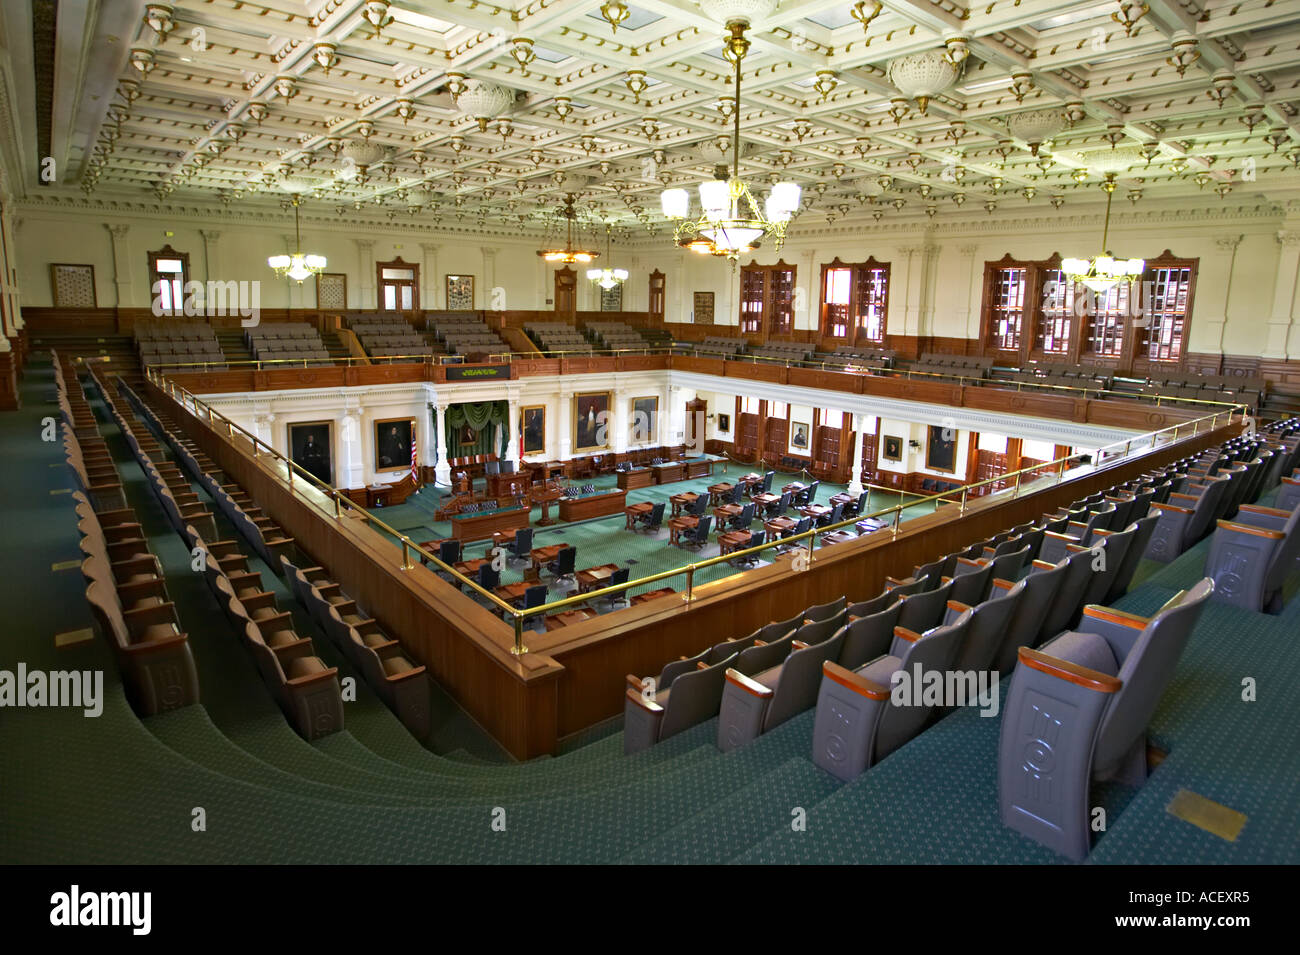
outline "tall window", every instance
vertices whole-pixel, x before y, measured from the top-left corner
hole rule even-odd
[[[1130,317],[1130,297],[1132,290],[1130,283],[1122,282],[1101,293],[1082,291],[1082,310],[1088,321],[1084,351],[1095,357],[1120,358],[1123,352],[1125,324]]]
[[[1019,350],[1025,311],[1025,300],[1028,271],[1026,267],[988,267],[991,272],[990,279],[991,283],[989,301],[988,337],[991,347],[999,350],[1014,351]]]
[[[838,259],[823,267],[822,284],[822,331],[825,336],[845,339],[852,341],[864,339],[873,343],[883,343],[888,296],[889,264],[876,262],[873,257],[864,263],[845,265]]]
[[[1186,330],[1191,310],[1192,290],[1195,272],[1195,262],[1189,261],[1149,267],[1144,279],[1151,284],[1144,286],[1145,317],[1150,320],[1145,329],[1138,329],[1139,333],[1145,330],[1145,338],[1138,339],[1142,351],[1140,356],[1152,361],[1178,362],[1182,359]]]
[[[1041,309],[1037,323],[1034,346],[1037,350],[1045,354],[1064,355],[1069,353],[1076,299],[1076,286],[1067,280],[1064,273],[1058,268],[1047,268],[1042,271],[1042,296]]]
[[[385,311],[410,311],[418,308],[418,293],[419,265],[405,263],[400,257],[392,261],[377,263],[377,281],[379,296],[379,309]]]
[[[740,330],[742,334],[788,335],[793,332],[793,307],[796,269],[783,261],[771,266],[748,265],[741,268]]]
[[[168,244],[160,250],[147,252],[150,277],[150,294],[157,309],[164,313],[181,313],[183,309],[183,289],[189,279],[188,266],[188,253],[179,253],[172,249]]]

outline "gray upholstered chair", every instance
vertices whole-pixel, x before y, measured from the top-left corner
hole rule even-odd
[[[1290,511],[1246,504],[1239,507],[1236,521],[1219,520],[1206,559],[1205,574],[1215,582],[1214,600],[1257,612],[1278,613],[1282,610],[1282,590],[1288,576],[1297,569],[1297,556],[1300,552],[1300,504]]]
[[[956,560],[955,573],[951,578],[945,578],[945,582],[950,579],[951,585],[947,600],[972,605],[980,603],[987,593],[993,574],[993,565],[992,561],[982,562],[963,557]]]
[[[951,578],[933,589],[899,596],[904,605],[901,611],[898,626],[913,631],[922,632],[936,625],[942,617],[953,583]]]
[[[909,699],[896,704],[890,697],[894,674],[901,671],[912,681],[924,680],[926,672],[947,672],[959,649],[972,615],[963,612],[954,622],[930,629],[922,635],[897,626],[891,652],[853,671],[830,661],[824,662],[813,733],[813,762],[839,779],[850,780],[903,744],[923,727],[933,707]]]
[[[781,663],[748,677],[735,668],[727,669],[719,714],[717,748],[728,753],[746,744],[758,736],[812,706],[816,701],[823,662],[838,659],[845,628],[841,627],[829,638],[810,644],[794,639],[791,651]]]
[[[721,700],[726,669],[738,658],[734,655],[712,665],[703,665],[675,677],[668,688],[656,687],[652,693],[643,689],[641,681],[629,675],[625,698],[624,727],[624,755],[639,752],[717,714]]]
[[[1040,549],[1039,558],[1052,563],[1057,563],[1067,555],[1069,545],[1089,546],[1095,529],[1109,529],[1116,510],[1115,504],[1108,503],[1090,510],[1084,521],[1070,521],[1064,532],[1046,532]]]
[[[870,614],[850,618],[843,628],[844,634],[838,664],[846,668],[854,669],[887,653],[893,637],[893,632],[903,605],[899,599],[893,599],[882,609]]]
[[[975,672],[990,669],[1008,631],[1008,625],[1027,588],[1027,581],[1019,581],[1007,590],[999,589],[985,601],[973,606],[953,600],[948,601],[945,623],[954,622],[961,613],[970,612],[971,618],[966,634],[953,665],[954,670]]]
[[[1121,561],[1107,593],[1099,600],[1088,601],[1110,604],[1117,600],[1126,593],[1146,550],[1150,538],[1154,531],[1159,519],[1156,514],[1147,514],[1133,521],[1136,526],[1136,531]]]
[[[1047,609],[1052,603],[1067,573],[1067,566],[1064,562],[1058,565],[1048,565],[1042,568],[1036,567],[1024,578],[1025,590],[1007,626],[1007,631],[992,664],[1003,674],[1010,673],[1015,664],[1017,651],[1020,646],[1032,646],[1036,645]],[[995,579],[991,589],[994,593],[1009,591],[1013,585],[1010,581]]]
[[[1022,647],[1003,711],[998,760],[1000,817],[1003,824],[1072,859],[1083,860],[1090,850],[1090,782],[1112,778],[1136,787],[1147,778],[1146,727],[1176,669],[1176,664],[1215,585],[1206,577],[1188,591],[1179,594],[1149,619],[1093,605],[1086,608],[1079,630],[1062,633],[1037,650]]]

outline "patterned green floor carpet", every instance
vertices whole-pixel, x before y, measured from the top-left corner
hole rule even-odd
[[[50,571],[51,564],[79,558],[71,500],[49,491],[72,486],[58,445],[40,441],[41,418],[55,413],[51,368],[37,356],[23,384],[23,410],[0,418],[0,444],[15,475],[0,550],[10,623],[0,644],[0,666],[105,670],[105,712],[93,720],[70,708],[0,710],[0,747],[6,770],[0,792],[0,861],[80,863],[509,862],[846,862],[1061,863],[1060,858],[1001,826],[997,821],[995,765],[999,721],[963,709],[942,720],[850,784],[839,784],[809,761],[813,712],[803,713],[735,753],[718,754],[714,719],[633,757],[624,757],[616,721],[574,738],[558,757],[503,765],[447,700],[442,738],[422,748],[368,690],[348,710],[346,730],[312,745],[289,729],[198,579],[186,575],[184,549],[147,496],[135,462],[119,456],[121,471],[153,547],[172,573],[168,579],[199,661],[203,703],[143,722],[129,709],[106,647],[97,639],[56,651],[53,634],[90,626],[79,570]],[[1092,854],[1091,863],[1296,863],[1300,858],[1296,681],[1300,674],[1300,578],[1293,574],[1286,611],[1277,618],[1211,605],[1196,630],[1152,725],[1152,737],[1169,755],[1142,788],[1100,787],[1092,795],[1110,819]],[[1149,613],[1200,575],[1206,544],[1168,565],[1146,564],[1121,609]],[[1164,811],[1174,793],[1185,788],[1247,814],[1249,820],[1235,843],[1204,832]],[[587,524],[546,531],[580,546],[580,565],[605,561],[597,528]],[[619,531],[610,535],[641,564],[667,548]],[[296,613],[324,656],[348,673],[325,639]],[[258,567],[284,607],[295,606],[269,569]],[[1258,702],[1242,701],[1242,680],[1257,680]],[[203,832],[191,824],[199,809],[207,821]]]

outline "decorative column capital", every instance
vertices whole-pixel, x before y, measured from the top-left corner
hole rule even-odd
[[[206,243],[214,242],[219,239],[222,233],[218,231],[206,229],[200,229],[199,233]]]
[[[436,243],[420,242],[420,248],[425,252],[431,254],[436,254],[442,247],[440,243]]]
[[[131,226],[124,224],[114,224],[104,223],[105,227],[111,234],[114,239],[123,239],[128,233]]]
[[[979,247],[978,244],[973,243],[960,246],[959,251],[963,256],[970,257],[974,257],[978,251]]]
[[[1214,240],[1216,247],[1223,252],[1230,253],[1234,251],[1242,240],[1243,236],[1240,234],[1236,235],[1225,235],[1217,236]]]
[[[1291,247],[1300,245],[1300,230],[1277,230],[1276,237],[1278,244],[1284,247]]]
[[[359,252],[367,253],[373,250],[374,241],[369,239],[353,238],[352,240]]]

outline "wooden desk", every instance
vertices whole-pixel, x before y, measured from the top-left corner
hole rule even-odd
[[[782,492],[790,492],[797,494],[805,489],[809,486],[801,482],[793,482],[783,486]]]
[[[632,530],[635,524],[637,517],[642,514],[648,514],[653,510],[654,504],[650,502],[639,502],[625,507],[625,512],[626,522],[625,529]]]
[[[823,535],[821,539],[824,545],[831,545],[839,543],[843,543],[857,539],[857,535],[846,529],[843,529]]]
[[[790,532],[796,527],[798,522],[792,518],[784,517],[778,517],[764,522],[764,526],[770,536],[774,538],[784,536]]]
[[[495,588],[494,593],[504,601],[513,605],[524,598],[526,591],[538,584],[532,581],[523,581],[515,583],[502,585]]]
[[[743,506],[735,504],[725,504],[714,509],[715,522],[720,528],[728,520],[733,517],[740,515],[743,511]]]
[[[369,509],[380,508],[387,506],[389,493],[391,489],[388,485],[372,485],[365,488],[366,501],[365,506]]]
[[[890,525],[886,522],[876,518],[866,518],[855,523],[855,527],[860,534],[872,533]]]
[[[452,537],[462,541],[472,541],[490,538],[497,532],[528,526],[530,511],[526,508],[507,508],[492,511],[461,516],[453,516],[449,521],[452,528]]]
[[[533,549],[530,554],[532,568],[539,571],[543,566],[557,559],[560,552],[568,547],[568,543],[560,543]]]
[[[766,492],[752,495],[751,499],[760,509],[764,509],[769,506],[779,503],[782,495]]]
[[[734,488],[734,484],[723,482],[708,487],[711,503],[716,504],[722,497],[731,493]]]
[[[695,492],[683,492],[670,497],[671,510],[670,517],[676,517],[681,513],[682,509],[695,503],[698,499],[699,495]]]
[[[491,558],[478,558],[457,562],[453,566],[456,571],[464,576],[473,578],[477,576],[479,570],[482,566],[491,562]]]
[[[698,458],[687,458],[685,461],[687,479],[703,477],[712,475],[716,463],[719,463],[712,458],[700,457]]]
[[[542,515],[538,522],[539,526],[548,526],[556,522],[550,517],[549,506],[563,497],[563,492],[555,488],[541,487],[534,487],[528,495],[532,504],[540,504],[542,508]]]
[[[684,461],[672,461],[652,466],[657,484],[662,484],[672,483],[686,479],[687,475],[687,469]]]
[[[812,517],[815,521],[820,518],[831,513],[832,508],[825,505],[813,504],[809,504],[799,509],[799,512],[806,517]]]
[[[698,526],[699,519],[691,516],[684,515],[672,519],[668,522],[670,531],[670,544],[676,544],[680,533],[684,530],[693,529]]]
[[[494,532],[492,536],[493,547],[504,546],[513,543],[516,537],[519,528],[510,528],[512,529]]]
[[[617,564],[610,563],[578,571],[575,576],[578,586],[578,592],[583,593],[606,586],[613,573],[619,569]]]
[[[845,492],[841,492],[830,498],[829,502],[831,506],[842,504],[847,506],[856,502],[857,496]]]
[[[596,615],[593,611],[579,608],[547,616],[545,620],[546,629],[550,631],[587,620]]]
[[[746,530],[726,532],[719,536],[719,547],[721,555],[725,555],[734,551],[744,549],[749,543],[752,538],[751,532]]]
[[[738,478],[738,483],[746,485],[757,483],[763,481],[763,475],[757,472],[750,472]]]
[[[417,543],[419,547],[432,552],[436,555],[442,543],[450,538],[442,538],[444,539],[431,540]],[[421,564],[427,566],[429,561],[422,553],[420,556]]]
[[[493,497],[517,497],[525,495],[532,482],[527,476],[516,473],[504,474],[488,475],[486,481],[488,494]]]
[[[559,516],[561,520],[572,522],[616,514],[624,509],[626,501],[626,491],[618,489],[576,498],[562,498],[559,503]]]
[[[652,486],[654,474],[651,468],[635,468],[617,472],[616,486],[624,491]]]
[[[634,605],[647,602],[665,596],[672,595],[677,593],[672,587],[664,587],[656,590],[640,594],[631,598],[631,604]]]

